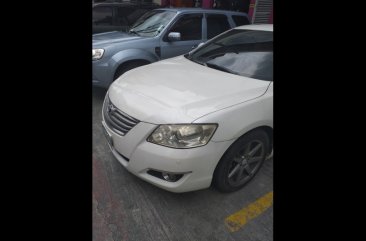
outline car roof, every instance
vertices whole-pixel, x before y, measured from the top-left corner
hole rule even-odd
[[[244,25],[234,28],[237,29],[253,30],[268,31],[272,31],[273,33],[273,24],[251,24],[249,25]]]
[[[213,9],[195,8],[159,8],[154,10],[163,10],[174,11],[180,13],[226,13],[238,15],[243,15],[247,16],[247,14],[242,12],[238,12],[226,10]]]

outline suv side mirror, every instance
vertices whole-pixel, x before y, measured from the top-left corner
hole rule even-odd
[[[181,39],[181,34],[178,32],[170,32],[168,35],[168,40],[171,41],[180,41]]]

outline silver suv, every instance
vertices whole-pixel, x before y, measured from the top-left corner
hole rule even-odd
[[[177,56],[188,52],[194,48],[200,43],[204,42],[225,31],[234,27],[242,25],[249,24],[248,16],[244,13],[210,9],[188,8],[167,8],[153,10],[145,14],[137,20],[128,32],[119,32],[117,31],[93,35],[93,51],[92,55],[93,65],[93,85],[106,88],[116,79],[125,72],[131,69],[163,59]]]

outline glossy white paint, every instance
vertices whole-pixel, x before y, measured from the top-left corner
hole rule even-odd
[[[235,28],[238,29],[243,29],[254,30],[269,31],[273,31],[273,24],[261,24],[255,25],[257,24],[252,24],[250,25],[245,25],[237,27]]]
[[[234,141],[218,142],[210,142],[206,145],[202,147],[189,149],[174,149],[146,142],[146,138],[140,139],[136,137],[122,137],[115,134],[112,130],[107,127],[107,131],[112,135],[114,139],[120,138],[139,142],[128,161],[119,154],[122,150],[118,144],[111,147],[112,153],[121,164],[131,173],[152,184],[169,191],[174,192],[184,192],[202,189],[210,186],[212,179],[212,174],[222,155]],[[168,182],[150,175],[146,173],[150,169],[165,171],[175,173],[187,173],[183,178],[176,182]],[[146,128],[146,133],[150,135],[149,128]]]
[[[183,56],[179,56],[171,59],[165,60],[131,70],[122,76],[112,84],[109,90],[109,95],[111,100],[115,105],[126,113],[142,121],[156,124],[173,123],[190,123],[204,115],[256,98],[264,94],[267,89],[270,82],[248,78],[227,73],[194,63]]]
[[[219,127],[211,140],[214,141],[222,141],[236,139],[251,130],[258,127],[265,126],[273,128],[273,82],[270,82],[268,89],[264,95],[246,102],[239,103],[230,107],[204,116],[194,121],[194,123],[218,123],[220,128]]]
[[[236,139],[251,130],[262,126],[273,127],[273,82],[258,80],[234,75],[200,65],[190,61],[181,56],[131,70],[122,76],[111,85],[107,94],[114,105],[127,114],[141,121],[124,136],[120,136],[106,126],[106,131],[111,134],[114,144],[111,148],[113,154],[122,165],[133,174],[153,184],[169,191],[178,192],[191,191],[209,187],[217,164],[225,152]],[[218,127],[210,142],[205,146],[189,149],[174,149],[150,143],[145,141],[158,125],[167,123],[173,124],[184,123],[217,123]],[[148,169],[152,169],[176,173],[186,173],[178,182],[168,182],[146,173]],[[272,27],[264,25],[251,25],[238,28],[257,29],[272,31]],[[121,154],[129,159],[129,161],[123,158]]]

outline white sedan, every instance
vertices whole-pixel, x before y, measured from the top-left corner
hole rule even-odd
[[[188,54],[158,62],[128,71],[111,85],[105,97],[102,122],[109,145],[114,156],[128,171],[148,182],[172,192],[186,192],[206,188],[213,184],[219,191],[228,192],[238,190],[252,179],[272,150],[273,116],[273,25],[246,25],[228,31],[210,40]]]

